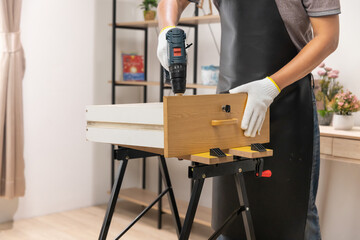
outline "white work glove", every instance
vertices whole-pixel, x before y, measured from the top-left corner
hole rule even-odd
[[[241,129],[245,130],[244,135],[248,137],[255,137],[257,132],[260,136],[260,131],[262,127],[266,114],[268,108],[271,104],[276,96],[280,93],[280,90],[274,81],[268,77],[267,78],[251,82],[232,89],[228,92],[233,93],[247,93],[248,95],[247,101],[243,118],[241,124]]]
[[[163,28],[158,37],[158,42],[157,55],[160,62],[163,67],[168,71],[169,71],[168,60],[168,43],[166,39],[166,35],[168,31],[176,27],[174,26],[169,26],[164,28]]]

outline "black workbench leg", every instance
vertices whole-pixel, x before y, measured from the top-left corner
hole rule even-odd
[[[162,197],[158,202],[158,229],[161,229],[162,227],[162,215],[163,211],[162,210]],[[162,191],[162,182],[161,165],[161,158],[159,158],[159,162],[158,177],[158,194],[160,195]]]
[[[202,190],[204,182],[205,179],[196,179],[194,182],[193,190],[192,191],[189,205],[187,211],[182,230],[180,236],[179,240],[188,240],[190,235],[191,230],[194,219],[198,205]]]
[[[103,223],[99,237],[99,240],[106,240],[106,239],[111,222],[114,211],[118,198],[119,193],[125,173],[126,168],[127,166],[128,160],[123,160],[121,166],[119,166],[119,170],[117,178],[115,184],[112,189],[111,196],[108,204],[107,209]]]
[[[114,172],[115,168],[115,160],[114,153],[115,149],[114,145],[111,145],[111,176],[110,174],[111,178],[111,190],[113,187],[114,182],[115,176],[114,178],[115,174]]]
[[[175,199],[175,197],[170,178],[168,170],[166,163],[165,157],[164,156],[160,156],[160,160],[161,162],[160,167],[161,173],[165,187],[168,189],[168,194],[167,194],[171,211],[175,221],[175,225],[178,237],[180,236],[181,228],[181,223],[177,206]]]
[[[142,158],[142,189],[146,189],[146,158],[144,158],[146,157]]]
[[[244,224],[245,231],[247,239],[248,240],[255,240],[255,234],[249,206],[249,204],[247,196],[245,182],[244,177],[242,173],[236,173],[238,174],[234,174],[238,195],[240,203],[240,206],[244,206],[246,211],[242,211],[242,216]]]

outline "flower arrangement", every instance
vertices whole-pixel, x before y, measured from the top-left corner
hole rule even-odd
[[[318,110],[319,115],[323,117],[329,113],[333,111],[329,109],[329,104],[333,99],[338,92],[343,88],[336,79],[339,77],[339,71],[326,66],[324,62],[319,65],[320,71],[319,69],[318,74],[321,78],[320,85],[320,91],[316,94],[316,99],[323,102],[323,108],[322,110]]]
[[[360,102],[355,95],[354,95],[348,90],[346,91],[341,91],[340,93],[336,94],[334,98],[331,103],[332,110],[337,114],[342,115],[350,115],[354,112],[356,112],[360,110]]]

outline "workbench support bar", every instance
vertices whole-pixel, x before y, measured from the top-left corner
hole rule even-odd
[[[99,240],[106,240],[106,239],[115,208],[117,201],[119,193],[121,187],[128,161],[129,160],[122,160],[122,164],[119,166],[119,170],[115,185],[112,189],[110,200],[107,209],[99,237]]]
[[[238,174],[234,174],[235,181],[237,189],[238,196],[240,204],[240,206],[244,206],[246,211],[242,211],[242,217],[244,225],[247,240],[255,240],[255,231],[254,231],[252,219],[250,211],[249,204],[246,191],[245,181],[243,173],[236,173]]]
[[[181,223],[178,210],[175,199],[175,197],[170,178],[167,166],[165,157],[164,156],[160,156],[160,160],[161,162],[160,166],[161,174],[163,178],[164,185],[169,189],[168,194],[168,199],[172,215],[173,215],[175,222],[175,226],[177,233],[178,238],[180,236],[181,228]]]
[[[115,239],[116,240],[120,239],[134,224],[138,221],[160,200],[165,194],[169,192],[169,188],[167,188],[147,207],[129,224],[127,228],[120,233]]]
[[[186,215],[184,222],[183,228],[181,232],[179,240],[188,240],[189,238],[192,226],[198,205],[202,190],[204,182],[205,179],[195,179],[190,201]]]
[[[240,207],[240,208],[235,211],[228,217],[220,228],[213,233],[213,235],[207,240],[215,240],[219,237],[226,227],[227,226],[235,220],[241,213],[241,212],[245,211],[245,207],[243,206]]]

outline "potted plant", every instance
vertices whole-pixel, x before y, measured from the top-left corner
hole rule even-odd
[[[143,0],[141,4],[139,5],[142,10],[143,8],[144,18],[146,21],[150,20],[154,20],[156,15],[156,12],[153,10],[150,9],[158,7],[157,6],[157,0]]]
[[[327,107],[338,92],[343,88],[336,79],[339,77],[339,70],[333,70],[332,68],[325,66],[325,63],[323,63],[318,67],[322,68],[318,71],[318,75],[321,77],[320,84],[320,91],[316,95],[317,100],[322,102],[322,109],[318,110],[318,117],[320,125],[330,125],[333,115],[333,111]]]
[[[335,96],[331,103],[332,108],[335,113],[333,121],[333,125],[334,129],[343,130],[350,130],[353,128],[354,124],[354,119],[352,113],[360,110],[360,102],[355,95],[353,95],[348,89],[346,92],[342,91]]]

